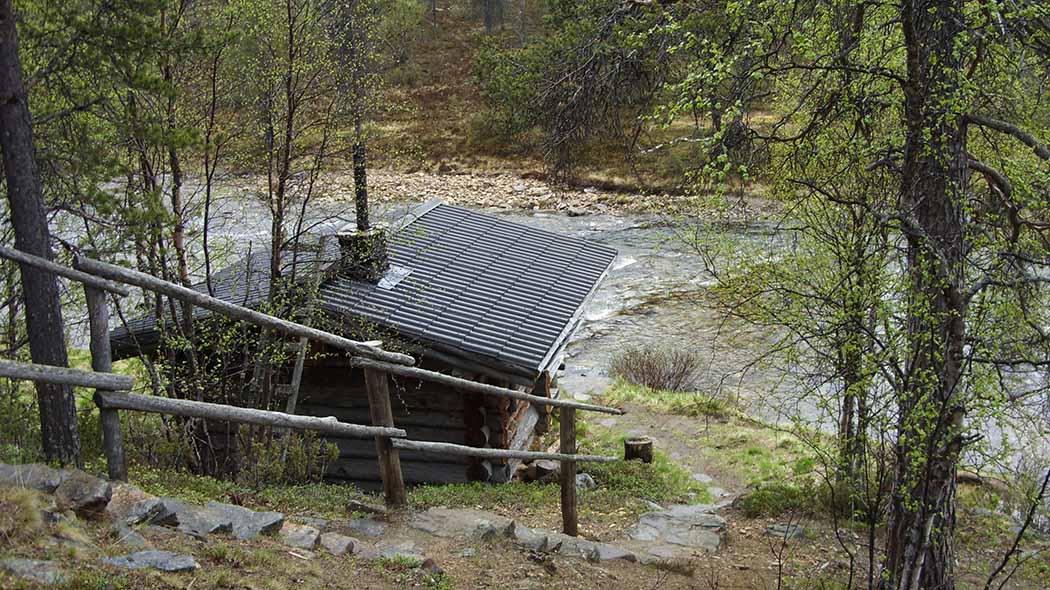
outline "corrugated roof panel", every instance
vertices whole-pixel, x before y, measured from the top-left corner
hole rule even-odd
[[[617,254],[612,248],[449,205],[441,204],[425,212],[391,239],[390,263],[413,269],[413,273],[380,300],[372,289],[357,289],[355,295],[390,309],[385,321],[389,328],[412,332],[423,326],[422,337],[529,371],[538,371],[547,354],[560,343],[573,317]],[[334,299],[352,281],[338,276],[322,286],[321,298]],[[355,306],[343,304],[346,312],[352,314]]]

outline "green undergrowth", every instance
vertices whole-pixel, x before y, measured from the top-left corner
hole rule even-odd
[[[130,475],[131,482],[153,495],[178,497],[192,503],[202,504],[209,501],[234,502],[251,508],[277,511],[289,514],[308,514],[331,518],[347,517],[347,506],[350,500],[359,500],[371,503],[382,503],[381,499],[368,494],[353,486],[333,483],[283,484],[269,484],[253,487],[181,471],[161,470],[139,467],[132,467]]]
[[[740,414],[730,401],[699,392],[683,392],[655,390],[618,379],[602,396],[602,401],[608,405],[619,406],[626,404],[638,405],[655,412],[693,417],[705,416],[720,419],[725,419]]]

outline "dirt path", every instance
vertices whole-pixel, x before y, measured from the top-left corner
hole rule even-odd
[[[707,423],[704,417],[690,417],[656,413],[637,405],[627,405],[625,415],[602,418],[595,421],[595,425],[623,436],[650,436],[654,441],[654,446],[668,456],[672,461],[693,474],[694,479],[707,486],[714,501],[718,503],[730,501],[743,491],[745,484],[732,474],[705,458],[700,451],[700,441],[707,428]]]

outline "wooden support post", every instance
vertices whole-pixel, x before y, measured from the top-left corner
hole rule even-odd
[[[393,447],[390,437],[376,436],[375,438],[380,474],[383,484],[386,503],[389,507],[395,508],[404,506],[407,502],[405,488],[398,450]],[[387,373],[378,370],[366,368],[364,370],[372,425],[393,428],[394,424],[389,392]]]
[[[563,533],[572,536],[578,536],[577,502],[576,488],[577,462],[572,460],[562,460],[560,473],[561,493],[561,503],[563,526]],[[560,454],[571,455],[576,454],[576,409],[569,407],[562,407],[560,417]]]
[[[85,285],[85,292],[89,318],[90,348],[93,371],[107,373],[112,372],[112,358],[109,337],[109,313],[105,292],[97,288]],[[122,434],[118,409],[99,407],[103,441],[103,450],[106,457],[109,479],[119,481],[127,481],[127,467],[122,438]],[[98,390],[103,393],[107,390]]]

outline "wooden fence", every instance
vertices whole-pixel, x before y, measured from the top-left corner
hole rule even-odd
[[[353,438],[374,438],[386,504],[398,508],[407,503],[398,449],[496,459],[547,459],[560,461],[561,506],[564,532],[574,536],[578,534],[576,499],[577,462],[612,462],[620,458],[577,454],[575,412],[579,410],[622,415],[623,410],[568,400],[547,398],[413,367],[415,359],[408,355],[386,351],[371,343],[359,342],[239,306],[157,278],[144,273],[78,256],[72,269],[32,255],[0,246],[0,256],[82,283],[87,296],[93,372],[0,360],[0,377],[96,388],[95,400],[101,412],[103,443],[110,479],[127,480],[127,471],[118,411],[139,411],[312,431]],[[111,374],[107,293],[117,296],[130,294],[120,283],[136,286],[236,319],[288,335],[318,341],[351,353],[350,365],[364,369],[372,425],[366,426],[340,422],[333,417],[320,418],[201,402],[127,393],[134,386],[130,377]],[[406,433],[394,424],[388,388],[388,373],[451,385],[455,391],[515,399],[535,405],[560,408],[560,452],[556,453],[480,448],[462,445],[405,439]]]

